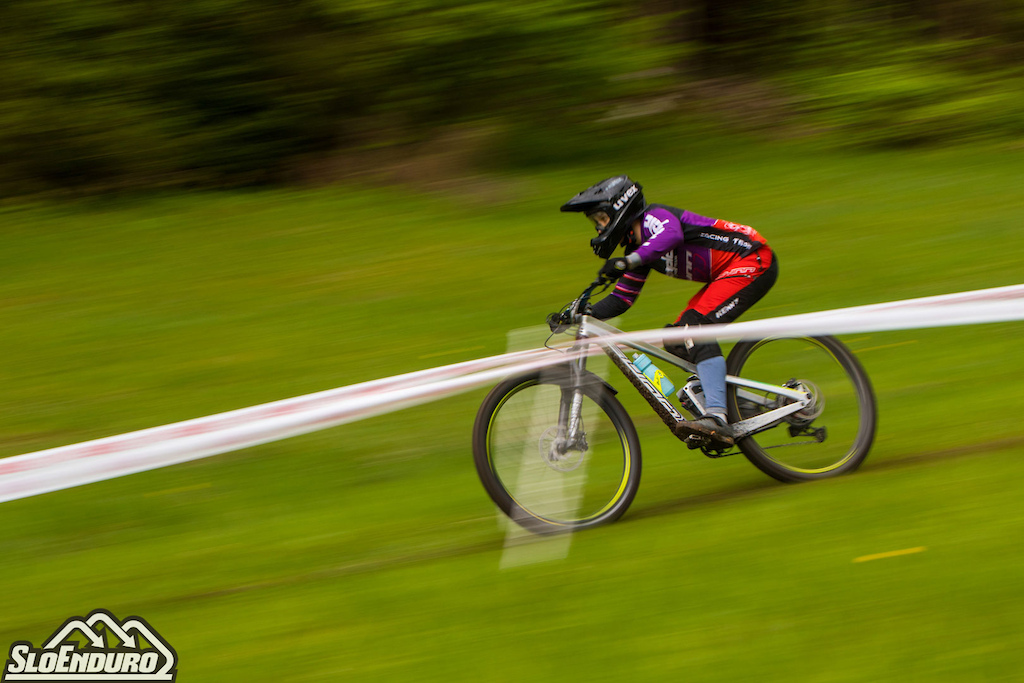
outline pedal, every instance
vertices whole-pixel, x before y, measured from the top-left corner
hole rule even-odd
[[[827,437],[827,428],[825,427],[814,428],[806,427],[798,427],[791,424],[788,429],[790,437],[795,438],[801,436],[808,436],[813,438],[817,443],[821,443],[825,441]]]
[[[728,447],[719,449],[720,448],[703,447],[702,451],[707,458],[716,459],[730,456],[735,454],[739,451]]]
[[[688,449],[693,450],[700,448],[704,448],[708,446],[710,442],[710,438],[696,434],[689,434],[684,440],[684,442],[688,448]]]

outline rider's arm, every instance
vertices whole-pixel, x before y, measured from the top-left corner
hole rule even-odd
[[[645,282],[651,268],[645,266],[638,269],[625,272],[617,282],[613,292],[592,306],[591,316],[603,320],[613,318],[627,311],[636,300]]]
[[[643,230],[646,240],[627,256],[631,270],[642,264],[649,264],[659,259],[666,253],[677,249],[684,242],[684,234],[681,222],[673,213],[662,207],[655,207],[646,212]]]

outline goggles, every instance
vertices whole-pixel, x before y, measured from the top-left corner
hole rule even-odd
[[[595,229],[599,232],[610,223],[610,216],[604,211],[597,211],[593,213],[587,214],[587,218],[594,224]]]

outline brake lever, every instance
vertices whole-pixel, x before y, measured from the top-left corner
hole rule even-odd
[[[562,334],[570,326],[562,321],[566,312],[562,312],[556,312],[550,313],[547,317],[547,323],[550,329],[553,334]]]
[[[559,312],[548,314],[546,321],[552,334],[560,334],[570,327],[574,323],[577,316],[591,314],[592,308],[589,300],[595,289],[602,286],[598,293],[605,291],[612,283],[598,278],[591,283],[578,298],[574,300]]]

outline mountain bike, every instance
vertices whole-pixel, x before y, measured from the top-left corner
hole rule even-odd
[[[612,522],[627,510],[638,491],[641,469],[641,448],[636,428],[612,385],[586,367],[595,346],[610,359],[668,427],[687,446],[715,459],[741,452],[758,469],[781,482],[800,482],[845,474],[857,469],[869,453],[876,431],[876,404],[869,378],[852,352],[835,337],[773,338],[739,341],[727,355],[727,406],[736,444],[728,448],[679,428],[681,422],[704,415],[703,395],[694,364],[656,346],[619,337],[609,342],[607,338],[622,331],[587,314],[591,295],[610,285],[597,279],[577,298],[547,320],[553,334],[572,333],[574,342],[563,350],[566,362],[504,379],[490,391],[477,413],[473,433],[473,451],[476,470],[489,496],[505,514],[527,530],[542,534],[578,530]],[[677,397],[682,413],[626,355],[625,346],[689,374]]]

